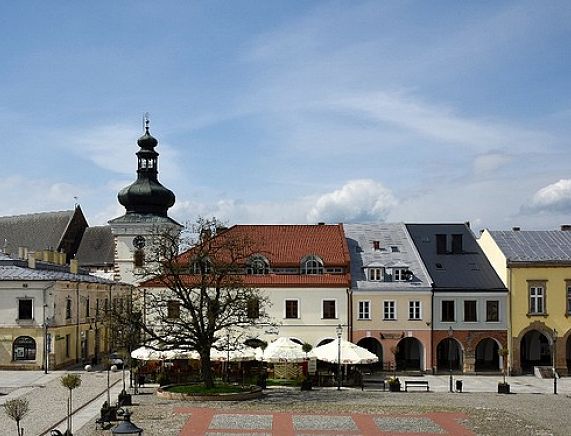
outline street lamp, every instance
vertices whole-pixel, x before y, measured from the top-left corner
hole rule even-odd
[[[557,331],[555,328],[553,331],[553,384],[554,394],[557,394],[557,381],[556,362],[556,347],[557,335]]]
[[[143,429],[138,427],[130,421],[131,414],[127,408],[123,416],[124,417],[123,421],[119,423],[116,427],[111,430],[112,435],[143,435]]]
[[[337,324],[336,332],[338,340],[338,362],[337,375],[338,383],[337,390],[341,390],[341,378],[342,374],[341,363],[341,338],[343,329],[341,324]]]
[[[449,392],[453,392],[453,387],[452,366],[452,347],[453,329],[451,325],[448,330],[448,347],[449,369]]]

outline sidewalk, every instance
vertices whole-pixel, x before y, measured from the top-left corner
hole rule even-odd
[[[75,412],[73,418],[73,429],[79,429],[99,413],[100,408],[107,397],[107,372],[97,367],[95,371],[87,372],[82,369],[78,369],[66,371],[53,371],[48,374],[38,371],[0,371],[0,393],[7,394],[0,397],[0,406],[8,400],[16,398],[26,398],[29,402],[29,414],[20,422],[27,436],[38,436],[49,433],[52,428],[57,428],[62,432],[66,430],[67,402],[69,391],[61,385],[60,378],[67,373],[76,373],[81,375],[82,385],[73,391],[73,407]],[[122,371],[110,374],[110,396],[112,402],[116,401],[118,394],[122,388]],[[0,413],[0,427],[6,429],[15,428],[15,422],[9,419],[5,413]],[[127,387],[129,372],[125,371]]]

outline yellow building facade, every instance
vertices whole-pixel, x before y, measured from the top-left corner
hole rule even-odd
[[[513,374],[530,373],[538,367],[554,367],[560,376],[571,374],[571,233],[566,231],[491,231],[485,230],[479,239],[480,245],[498,274],[505,284],[509,291],[507,314],[509,320],[508,331],[509,365]]]

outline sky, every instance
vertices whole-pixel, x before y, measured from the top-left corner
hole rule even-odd
[[[556,229],[571,222],[571,1],[511,1],[266,1],[65,1],[0,2],[0,132],[1,138],[0,216],[70,209],[80,203],[90,225],[102,225],[125,212],[116,200],[118,191],[136,179],[137,138],[143,134],[143,114],[149,112],[151,134],[159,140],[159,181],[177,195],[169,216],[184,224],[201,217],[215,217],[229,224],[421,222],[470,222],[473,229]]]

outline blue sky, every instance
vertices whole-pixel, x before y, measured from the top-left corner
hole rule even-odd
[[[119,189],[135,180],[137,139],[142,133],[142,114],[150,112],[152,134],[159,140],[161,182],[176,193],[177,202],[169,214],[182,223],[200,216],[215,216],[231,223],[395,222],[471,222],[473,228],[507,229],[517,225],[525,229],[553,229],[571,221],[571,3],[566,1],[541,2],[373,1],[144,1],[24,1],[0,3],[0,130],[3,142],[0,216],[72,208],[77,197],[91,225],[103,224],[124,212],[115,197]]]

